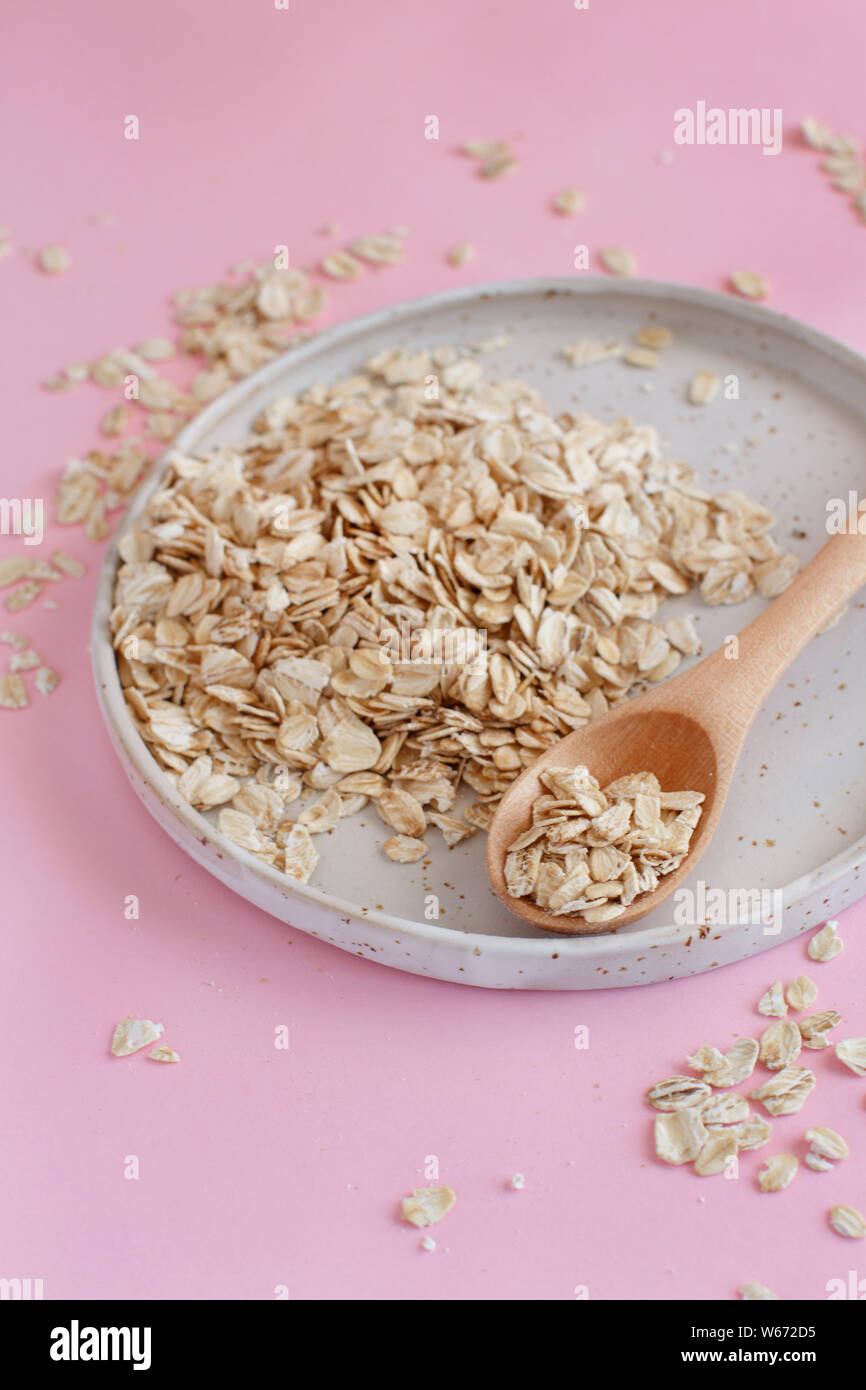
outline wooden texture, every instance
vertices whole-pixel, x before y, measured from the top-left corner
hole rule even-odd
[[[743,743],[766,696],[809,641],[866,583],[866,536],[847,532],[833,537],[772,604],[731,642],[682,675],[622,704],[554,744],[512,784],[499,806],[489,830],[487,848],[488,873],[495,892],[511,911],[536,927],[561,934],[576,935],[615,931],[653,910],[689,875],[706,849],[721,815]],[[665,791],[696,790],[705,794],[703,813],[695,830],[688,855],[678,869],[662,878],[655,892],[642,896],[611,923],[593,927],[578,917],[555,917],[527,900],[509,897],[503,876],[507,846],[530,824],[533,803],[543,790],[538,775],[546,767],[572,767],[585,764],[603,787],[616,778],[638,771],[653,771]]]

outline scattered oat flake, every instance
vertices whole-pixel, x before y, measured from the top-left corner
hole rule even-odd
[[[472,243],[466,242],[460,242],[448,251],[447,258],[450,264],[456,267],[464,266],[475,257],[476,249]]]
[[[835,1010],[825,1010],[800,1019],[798,1023],[805,1048],[816,1050],[823,1050],[831,1045],[831,1039],[827,1036],[830,1029],[836,1027],[841,1021],[841,1015]]]
[[[676,1075],[656,1084],[646,1092],[646,1099],[651,1106],[660,1111],[671,1112],[702,1105],[711,1098],[711,1089],[706,1083],[684,1075]]]
[[[780,1153],[771,1156],[764,1160],[764,1169],[759,1175],[758,1182],[762,1192],[773,1192],[780,1191],[790,1185],[797,1173],[799,1166],[797,1157],[789,1153]]]
[[[479,172],[482,178],[493,180],[509,176],[518,170],[519,162],[513,154],[507,152],[493,155],[482,163]]]
[[[126,1017],[115,1028],[111,1044],[112,1055],[120,1057],[130,1055],[157,1041],[164,1031],[164,1025],[150,1020]]]
[[[614,246],[603,248],[599,254],[602,263],[609,272],[615,275],[629,277],[635,275],[636,263],[632,254],[623,248]]]
[[[9,586],[17,582],[31,572],[32,562],[29,556],[8,556],[0,559],[0,588]]]
[[[807,948],[809,957],[815,961],[826,962],[833,959],[843,948],[843,944],[837,933],[838,922],[830,920],[817,932],[811,938]]]
[[[678,1166],[696,1160],[710,1136],[696,1107],[658,1115],[655,1120],[654,1133],[656,1154],[665,1163]]]
[[[425,1187],[414,1190],[411,1196],[402,1200],[402,1211],[403,1219],[417,1227],[424,1227],[437,1223],[453,1208],[456,1202],[456,1194],[449,1186]]]
[[[581,210],[585,204],[585,195],[578,188],[568,188],[563,190],[554,197],[553,204],[555,211],[562,215],[571,215]]]
[[[13,673],[31,670],[37,667],[41,664],[41,659],[37,653],[32,648],[27,650],[14,652],[9,663],[9,672]]]
[[[170,360],[176,356],[176,347],[171,341],[163,337],[151,337],[140,342],[135,348],[135,352],[146,361],[150,362]]]
[[[417,862],[430,852],[427,846],[423,841],[403,833],[386,839],[383,846],[386,855],[394,863],[413,863]]]
[[[521,1190],[525,1185],[525,1179],[524,1175],[520,1173],[515,1173],[511,1180],[511,1187],[516,1190]]]
[[[810,1145],[810,1154],[806,1154],[806,1162],[812,1166],[826,1170],[849,1155],[850,1151],[846,1142],[838,1132],[826,1126],[815,1126],[805,1131],[805,1139]],[[809,1160],[818,1158],[822,1160],[820,1165]]]
[[[758,1281],[752,1281],[740,1287],[739,1292],[743,1301],[781,1301],[780,1296]]]
[[[15,612],[20,611],[31,605],[41,595],[43,588],[43,584],[33,580],[20,584],[7,595],[5,605],[9,612]]]
[[[364,274],[364,268],[360,261],[348,251],[331,251],[329,255],[322,257],[321,267],[325,274],[330,276],[332,280],[356,280]]]
[[[107,436],[123,435],[132,417],[129,409],[121,405],[116,405],[107,412],[102,421],[102,433]]]
[[[647,369],[652,369],[658,366],[659,362],[658,353],[650,348],[636,347],[627,350],[623,355],[623,360],[626,364],[636,367]]]
[[[759,1042],[752,1038],[743,1038],[736,1041],[724,1056],[721,1063],[710,1067],[701,1066],[703,1048],[687,1060],[692,1069],[704,1071],[704,1080],[712,1087],[728,1087],[738,1085],[752,1074],[759,1055]]]
[[[782,982],[778,979],[770,987],[761,998],[757,1007],[759,1013],[766,1016],[782,1018],[786,1016],[788,1007],[784,997]]]
[[[827,148],[831,137],[831,132],[825,124],[812,117],[805,117],[801,124],[801,131],[808,144],[814,148],[819,149]]]
[[[857,1076],[866,1076],[866,1036],[839,1041],[835,1046],[835,1053],[839,1060]]]
[[[771,1023],[762,1033],[760,1041],[760,1061],[770,1070],[778,1071],[792,1064],[798,1058],[802,1045],[801,1034],[797,1023],[787,1018]]]
[[[34,683],[40,694],[45,695],[52,693],[59,683],[60,678],[57,672],[47,665],[41,665],[36,671],[34,678]]]
[[[767,1120],[759,1116],[751,1116],[746,1120],[731,1126],[731,1130],[736,1136],[739,1151],[749,1151],[762,1147],[772,1138],[772,1127]]]
[[[801,975],[790,982],[786,990],[786,999],[791,1008],[799,1012],[809,1007],[816,999],[818,992],[817,986],[807,976]]]
[[[371,263],[396,264],[405,260],[405,249],[401,240],[395,236],[383,235],[358,238],[350,243],[350,250],[356,256]]]
[[[507,153],[507,144],[503,141],[470,140],[463,142],[460,148],[462,153],[474,159],[485,160]]]
[[[689,399],[692,404],[701,405],[710,403],[716,395],[720,385],[720,378],[714,373],[704,368],[695,373],[689,385]]]
[[[748,1093],[750,1098],[761,1102],[769,1113],[775,1116],[787,1115],[798,1112],[816,1085],[816,1076],[809,1068],[793,1067],[785,1067],[777,1073],[775,1077]]]
[[[725,1171],[738,1152],[738,1143],[736,1134],[729,1128],[712,1131],[694,1162],[694,1171],[700,1176],[713,1176]]]
[[[148,1055],[149,1059],[164,1063],[175,1063],[181,1060],[180,1056],[172,1049],[164,1045],[161,1045],[154,1048]]]
[[[562,348],[562,354],[572,365],[580,367],[591,365],[602,361],[621,356],[623,352],[623,345],[613,341],[603,342],[587,339],[579,339],[573,343],[567,344]]]
[[[638,345],[658,351],[670,345],[674,336],[671,330],[661,325],[648,324],[639,329],[635,334],[635,340]]]
[[[51,563],[55,568],[72,577],[82,578],[86,573],[86,565],[64,549],[55,549],[51,556]]]
[[[42,248],[38,254],[39,264],[44,272],[50,274],[61,274],[69,268],[70,260],[68,253],[62,245],[53,244]]]
[[[862,1239],[866,1234],[866,1222],[862,1213],[856,1208],[850,1206],[838,1205],[831,1208],[829,1214],[830,1223],[835,1231],[841,1235],[849,1238]]]
[[[25,708],[29,705],[29,701],[25,684],[18,674],[11,673],[0,677],[0,707],[11,709]]]
[[[747,271],[734,271],[731,275],[731,282],[737,293],[744,297],[752,299],[764,299],[768,292],[767,282],[763,276],[755,272]]]

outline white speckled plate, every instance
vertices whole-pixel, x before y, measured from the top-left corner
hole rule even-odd
[[[699,866],[704,882],[723,889],[782,890],[783,912],[775,935],[753,925],[714,926],[704,934],[674,923],[671,903],[616,935],[569,939],[534,931],[501,906],[487,884],[482,835],[449,852],[434,834],[431,865],[393,866],[380,852],[385,830],[374,811],[353,818],[316,842],[322,856],[309,886],[295,885],[233,846],[174,792],[127,719],[107,633],[117,555],[115,541],[105,560],[94,611],[93,656],[98,693],[112,741],[139,795],[176,842],[229,887],[287,923],[374,961],[440,979],[497,988],[574,989],[633,985],[693,974],[755,953],[818,924],[866,890],[866,720],[863,701],[866,616],[859,600],[834,629],[814,641],[777,688],[756,722],[714,842]],[[356,371],[370,354],[386,347],[470,342],[507,330],[510,346],[482,358],[489,375],[519,375],[536,385],[556,409],[582,408],[605,419],[625,414],[658,427],[667,453],[692,462],[710,489],[742,488],[777,511],[780,540],[807,561],[826,539],[826,498],[866,487],[866,359],[814,330],[746,302],[695,289],[640,281],[558,279],[516,282],[444,293],[337,327],[271,363],[203,410],[176,443],[187,452],[243,438],[252,419],[273,396]],[[581,336],[626,340],[646,321],[664,323],[676,334],[656,372],[637,371],[617,361],[575,370],[558,353],[563,344]],[[690,594],[664,611],[695,611],[707,653],[756,615],[763,601],[712,609]],[[708,408],[688,405],[686,385],[699,366],[739,380],[739,399],[717,398]],[[124,525],[136,518],[157,483],[156,476],[138,496]],[[428,920],[432,894],[439,900],[439,920]]]

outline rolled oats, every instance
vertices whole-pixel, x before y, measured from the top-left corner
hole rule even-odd
[[[28,707],[29,701],[25,684],[20,675],[14,673],[10,673],[0,677],[0,707],[14,709]]]
[[[766,297],[768,290],[765,278],[756,272],[746,271],[734,271],[731,275],[731,281],[735,290],[742,296],[753,299],[762,299]]]
[[[130,1055],[157,1041],[164,1031],[164,1025],[149,1020],[129,1017],[123,1019],[115,1028],[111,1044],[112,1055],[120,1057]]]
[[[831,1208],[829,1213],[830,1223],[835,1231],[846,1238],[861,1239],[866,1235],[866,1220],[859,1210],[850,1206],[838,1205]]]
[[[750,1281],[739,1289],[740,1296],[745,1301],[781,1301],[780,1296],[758,1281]]]
[[[807,976],[801,975],[790,982],[786,990],[786,999],[791,1008],[799,1012],[809,1007],[817,997],[818,990],[816,985]]]
[[[750,1151],[761,1147],[768,1142],[772,1136],[772,1126],[761,1116],[751,1116],[746,1120],[731,1126],[731,1130],[737,1139],[738,1149],[744,1151]]]
[[[785,1019],[770,1024],[761,1035],[759,1056],[761,1063],[771,1070],[778,1071],[791,1065],[800,1054],[802,1043],[800,1031],[796,1023],[791,1020]]]
[[[709,404],[715,397],[721,384],[718,376],[709,370],[701,369],[693,377],[689,386],[689,399],[692,404]]]
[[[771,1156],[764,1161],[765,1165],[758,1179],[759,1185],[762,1192],[774,1192],[782,1190],[791,1184],[797,1173],[799,1166],[797,1157],[789,1153],[780,1153]]]
[[[760,1014],[767,1016],[781,1018],[786,1016],[788,1006],[784,996],[782,982],[777,980],[770,987],[761,998],[757,1007]]]
[[[676,1075],[658,1083],[647,1091],[646,1096],[648,1103],[656,1109],[668,1112],[701,1105],[705,1110],[712,1098],[710,1087],[703,1082],[692,1077]]]
[[[670,345],[674,336],[671,330],[661,325],[654,325],[650,324],[643,327],[635,333],[635,340],[640,346],[658,351]]]
[[[657,1115],[654,1129],[656,1154],[662,1161],[674,1165],[681,1165],[695,1160],[705,1145],[709,1136],[697,1109],[693,1107]]]
[[[549,795],[539,797],[533,805],[532,825],[507,847],[504,872],[508,892],[514,897],[528,897],[555,916],[580,915],[591,925],[602,925],[614,920],[642,895],[654,891],[662,877],[682,864],[701,811],[703,794],[695,792],[663,792],[653,773],[639,772],[618,779],[603,789],[586,767],[546,768],[538,776]]]
[[[50,245],[40,249],[38,257],[42,271],[52,275],[64,273],[70,266],[70,258],[66,249],[60,245]]]
[[[777,1116],[795,1113],[801,1108],[816,1084],[815,1074],[809,1068],[793,1067],[784,1067],[775,1077],[748,1093],[750,1098],[761,1102],[770,1114]]]
[[[700,1176],[710,1176],[724,1172],[738,1153],[738,1141],[735,1133],[729,1128],[712,1131],[701,1149],[694,1163],[694,1170]]]
[[[819,1171],[827,1171],[836,1163],[849,1156],[850,1151],[847,1144],[840,1134],[831,1128],[823,1126],[815,1126],[805,1132],[805,1138],[811,1147],[805,1158],[806,1164]]]
[[[372,800],[422,809],[392,828],[414,840],[430,825],[451,844],[487,826],[502,795],[520,771],[556,740],[670,671],[700,645],[691,619],[655,620],[667,596],[698,586],[711,602],[737,602],[752,591],[759,567],[780,554],[768,533],[774,518],[740,493],[704,494],[687,465],[664,459],[654,430],[625,420],[607,426],[585,415],[553,416],[538,393],[520,381],[486,381],[474,356],[446,347],[379,352],[357,375],[269,403],[246,441],[193,459],[176,453],[158,492],[121,543],[112,625],[121,681],[133,719],[149,748],[185,796],[187,770],[205,754],[211,761],[207,777],[195,775],[198,808],[222,807],[228,834],[264,862],[306,882],[318,858],[300,812],[271,829],[231,802],[249,781],[291,775],[284,803],[334,789],[342,819]],[[634,787],[586,818],[587,844],[560,842],[542,876],[548,891],[585,877],[584,921],[613,930],[624,901],[648,890],[687,847],[701,804]],[[264,266],[243,285],[185,291],[176,297],[181,352],[199,352],[222,382],[247,373],[280,350],[275,334],[310,287],[304,273]],[[72,460],[60,485],[57,519],[104,531],[106,512],[126,500],[140,477],[146,458],[134,440],[124,440],[115,454]],[[93,376],[121,382],[135,355],[119,350],[95,366]],[[363,248],[374,257],[397,258],[399,237],[389,233]],[[531,846],[523,855],[522,875],[542,873]],[[616,838],[625,836],[647,863],[633,865]],[[576,833],[577,816],[563,815],[555,837]],[[462,819],[454,811],[461,791],[475,796]],[[661,830],[665,844],[652,864],[651,838]],[[151,371],[151,400],[164,388]]]
[[[817,1050],[823,1050],[831,1045],[831,1040],[827,1035],[830,1029],[836,1027],[841,1021],[841,1016],[836,1010],[826,1010],[800,1019],[798,1024],[803,1041],[803,1045],[808,1049]]]
[[[462,242],[457,244],[449,250],[447,258],[450,264],[456,267],[460,267],[466,264],[474,258],[476,254],[476,248],[471,242]]]
[[[646,369],[653,369],[659,365],[658,352],[648,347],[635,347],[624,352],[622,360],[628,365]]]
[[[563,190],[554,197],[553,202],[554,209],[562,215],[571,215],[583,209],[585,202],[585,195],[579,190],[575,188],[568,188]]]
[[[426,844],[419,839],[402,834],[388,838],[383,844],[384,852],[391,861],[397,863],[416,863],[429,852]]]
[[[449,1186],[422,1187],[414,1190],[411,1196],[402,1200],[402,1211],[403,1219],[417,1227],[424,1227],[437,1223],[453,1208],[456,1202],[456,1194]]]
[[[636,266],[635,260],[632,254],[623,248],[614,246],[604,248],[600,251],[599,255],[603,265],[610,273],[619,276],[630,277],[635,274]]]
[[[839,1060],[857,1076],[866,1076],[866,1037],[861,1037],[838,1041],[835,1046],[835,1053]]]
[[[716,1048],[700,1049],[693,1057],[686,1059],[691,1067],[704,1073],[704,1079],[711,1087],[731,1087],[739,1084],[752,1074],[759,1055],[759,1042],[752,1038],[743,1038],[736,1041],[719,1062],[715,1061]],[[713,1063],[705,1066],[704,1061]]]
[[[809,958],[819,962],[826,962],[834,958],[843,948],[843,944],[838,935],[838,922],[830,920],[812,936],[807,947]]]

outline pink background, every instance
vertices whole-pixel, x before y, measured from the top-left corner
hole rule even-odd
[[[570,1299],[580,1284],[595,1298],[731,1299],[741,1281],[760,1278],[786,1297],[824,1298],[826,1280],[866,1271],[866,1251],[827,1229],[831,1202],[866,1206],[863,1083],[818,1053],[819,1089],[803,1116],[777,1122],[773,1145],[800,1153],[808,1122],[839,1127],[855,1151],[836,1175],[802,1172],[787,1193],[764,1197],[754,1185],[762,1154],[745,1155],[739,1181],[705,1180],[655,1162],[643,1090],[703,1041],[724,1045],[761,1024],[753,1005],[771,979],[809,971],[845,1019],[841,1034],[866,1033],[866,910],[861,903],[840,919],[847,950],[834,965],[810,965],[802,941],[711,976],[634,991],[568,995],[487,993],[387,972],[290,930],[231,895],[181,854],[139,806],[110,750],[91,689],[87,639],[92,588],[102,552],[77,529],[50,528],[43,554],[61,542],[87,561],[89,578],[62,585],[60,613],[37,606],[1,624],[23,630],[63,675],[61,689],[24,712],[0,711],[3,778],[4,1065],[2,1277],[42,1277],[47,1297],[270,1298],[281,1284],[296,1298]],[[334,289],[324,324],[452,284],[571,271],[573,243],[630,247],[644,276],[722,288],[732,267],[758,268],[772,279],[772,304],[866,349],[866,230],[794,132],[806,113],[863,136],[864,11],[859,1],[732,0],[721,6],[593,0],[585,13],[563,0],[525,5],[456,0],[427,4],[293,0],[287,13],[264,0],[151,0],[146,6],[82,0],[73,6],[19,6],[0,76],[5,153],[0,214],[16,245],[0,268],[5,359],[0,494],[50,497],[63,460],[99,443],[98,420],[115,398],[90,386],[57,398],[37,384],[65,364],[169,328],[168,292],[217,279],[230,263],[286,243],[302,265],[331,245],[317,230],[333,219],[346,239],[404,223],[411,231],[408,263]],[[783,108],[787,147],[775,160],[754,149],[674,148],[672,111],[697,102]],[[399,1198],[421,1182],[427,1154],[460,1196],[430,1255],[396,1214]],[[126,1012],[159,1019],[184,1061],[173,1068],[107,1055],[112,1026]],[[486,184],[453,148],[468,137],[511,139],[523,165],[513,178]],[[67,245],[73,266],[62,278],[39,274],[26,251],[53,241]],[[586,212],[567,221],[548,210],[552,193],[573,183],[587,192]],[[478,259],[458,272],[443,253],[463,238],[478,244]],[[140,895],[140,922],[124,920],[125,895]],[[123,140],[125,115],[140,117],[140,141]],[[440,141],[424,140],[426,115],[440,117]],[[290,1051],[273,1048],[278,1024],[290,1027]],[[125,1156],[139,1156],[140,1180],[124,1179]],[[589,1027],[590,1050],[574,1050],[576,1026]],[[0,556],[21,550],[14,538],[0,538]]]

